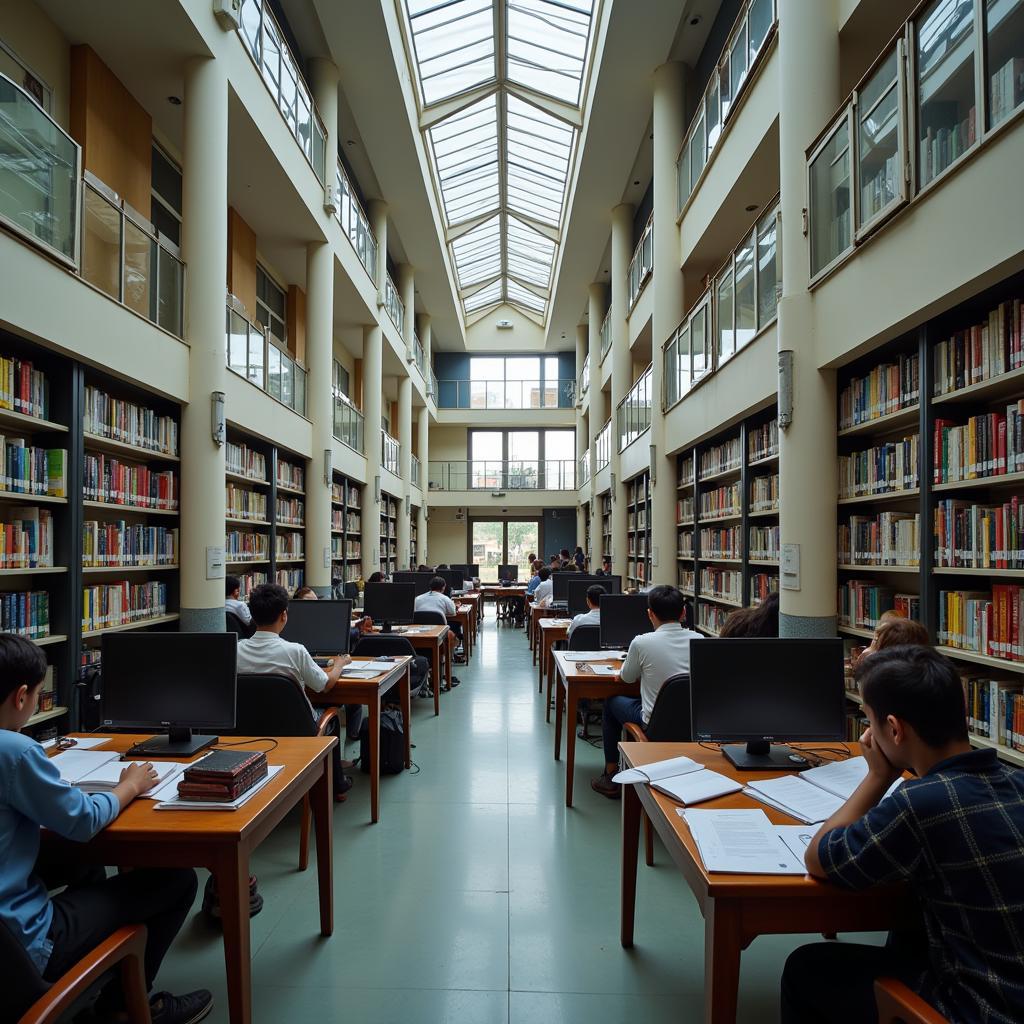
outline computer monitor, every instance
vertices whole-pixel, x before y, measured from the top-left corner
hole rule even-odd
[[[588,611],[587,592],[591,586],[600,586],[606,593],[616,595],[621,592],[621,576],[604,576],[598,577],[579,579],[571,579],[568,588],[568,614],[573,615],[581,614]]]
[[[552,598],[553,602],[562,603],[567,602],[569,586],[574,582],[583,581],[590,583],[602,583],[610,577],[588,575],[575,570],[553,571],[551,578],[553,585]],[[621,585],[621,576],[619,579]]]
[[[376,622],[381,622],[384,632],[390,632],[391,625],[397,623],[411,623],[413,620],[416,591],[415,585],[411,583],[366,583],[364,589],[364,613],[370,616]]]
[[[392,577],[394,583],[412,584],[416,587],[415,594],[418,596],[429,591],[431,581],[436,574],[432,572],[406,571],[396,571]]]
[[[444,579],[447,589],[449,595],[457,591],[462,591],[464,587],[464,575],[461,568],[458,569],[438,570],[434,575]]]
[[[351,623],[352,601],[345,599],[334,600],[290,600],[288,607],[288,620],[281,634],[282,639],[301,644],[312,655],[348,654]]]
[[[507,580],[518,581],[518,564],[511,565],[498,565],[498,580]]]
[[[600,606],[600,647],[619,648],[628,648],[634,637],[642,633],[654,631],[647,613],[649,601],[645,595],[615,594],[602,595]],[[613,579],[616,577],[600,577],[599,580]]]
[[[140,731],[166,730],[168,735],[154,737],[136,745],[128,753],[149,757],[187,757],[218,742],[218,735],[193,736],[192,729],[233,730],[236,719],[236,669],[237,635],[232,632],[219,633],[125,632],[105,634],[102,638],[101,655],[102,688],[101,723],[104,728],[119,728]]]
[[[451,570],[462,571],[464,578],[471,580],[480,578],[480,569],[479,564],[468,564],[452,564]]]
[[[694,642],[690,646],[691,708],[693,738],[700,742],[726,742],[721,751],[737,768],[751,770],[789,770],[807,767],[803,757],[777,742],[841,741],[845,738],[844,713],[843,643],[841,639],[729,639]]]

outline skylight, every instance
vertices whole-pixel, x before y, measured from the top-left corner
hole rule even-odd
[[[417,83],[420,117],[445,222],[446,238],[467,319],[507,301],[544,322],[565,207],[566,191],[579,132],[581,96],[592,40],[593,0],[396,0],[405,9],[407,50]]]

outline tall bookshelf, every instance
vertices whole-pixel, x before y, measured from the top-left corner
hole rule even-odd
[[[612,555],[612,504],[610,491],[607,491],[598,496],[597,500],[600,501],[601,519],[601,547],[602,559],[610,559]]]
[[[411,568],[417,566],[419,562],[418,511],[418,506],[411,506],[410,513],[410,540],[409,559]]]
[[[332,576],[346,582],[354,581],[361,576],[361,541],[362,489],[360,484],[335,471],[332,489]]]
[[[642,588],[650,585],[651,573],[651,545],[650,541],[651,515],[651,492],[649,471],[645,471],[627,482],[627,586],[631,588]]]
[[[305,461],[276,447],[273,451],[274,485],[272,490],[274,514],[272,520],[274,558],[273,565],[274,581],[292,593],[304,584],[305,548]]]
[[[838,378],[840,418],[837,434],[841,488],[837,506],[840,546],[838,611],[841,633],[853,644],[867,640],[882,611],[895,607],[926,625],[937,648],[956,662],[965,681],[972,744],[995,747],[1003,758],[1024,765],[1024,752],[1006,743],[1006,716],[1024,715],[1024,403],[1024,357],[1022,309],[1024,274],[991,287],[842,369]]]
[[[397,562],[397,526],[399,507],[398,499],[382,491],[381,500],[380,525],[380,571],[389,577],[398,567]]]

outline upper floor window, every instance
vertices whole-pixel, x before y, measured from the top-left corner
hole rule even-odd
[[[346,398],[350,398],[350,375],[348,370],[337,360],[333,360],[332,375],[332,387],[335,396],[343,396]]]
[[[257,265],[256,274],[256,290],[257,321],[268,331],[279,347],[286,347],[287,336],[286,331],[286,293],[269,275],[261,266]]]
[[[151,192],[151,221],[156,230],[179,247],[181,243],[182,201],[182,173],[177,165],[159,145],[154,142],[152,149]]]

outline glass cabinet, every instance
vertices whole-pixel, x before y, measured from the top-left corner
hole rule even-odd
[[[808,199],[811,275],[812,279],[831,267],[852,246],[851,163],[851,112],[849,107],[811,154],[808,171]]]

